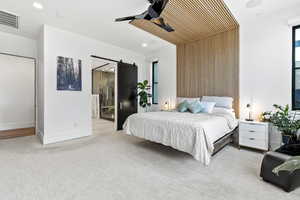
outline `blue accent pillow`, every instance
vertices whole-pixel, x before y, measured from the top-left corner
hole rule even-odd
[[[178,112],[186,112],[188,109],[189,104],[186,100],[184,101],[183,102],[179,104],[177,108]]]
[[[212,113],[214,108],[216,104],[215,102],[209,102],[201,101],[200,103],[203,109],[202,108],[201,112],[206,113]]]
[[[200,101],[195,101],[191,103],[190,103],[188,107],[189,111],[195,114],[198,113],[199,113],[205,108],[201,105]]]

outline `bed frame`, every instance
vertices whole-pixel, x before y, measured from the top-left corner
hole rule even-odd
[[[231,143],[235,144],[234,145],[238,144],[238,133],[237,129],[239,128],[234,129],[232,132],[231,132],[219,139],[214,143],[214,151],[212,155],[213,156],[219,152],[221,150],[227,145]]]

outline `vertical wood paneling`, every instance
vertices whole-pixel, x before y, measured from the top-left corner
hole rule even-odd
[[[230,96],[234,98],[234,108],[239,115],[239,25],[224,2],[221,0],[169,0],[168,4],[161,16],[165,19],[166,23],[170,24],[176,31],[169,33],[150,22],[145,20],[135,20],[130,23],[161,38],[177,45],[177,96],[188,97],[197,97],[205,95]]]
[[[230,96],[234,98],[234,107],[238,116],[239,112],[239,29],[237,29],[222,33],[194,43],[177,45],[177,96],[184,97],[197,97],[206,95],[225,96]]]

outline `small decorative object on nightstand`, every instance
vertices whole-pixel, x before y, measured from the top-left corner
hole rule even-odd
[[[252,121],[245,121],[241,120],[239,123],[239,145],[242,146],[260,150],[267,151],[269,150],[269,123],[264,122]]]
[[[163,107],[163,110],[167,111],[170,110],[169,102],[167,101],[166,101]]]
[[[248,121],[254,121],[252,118],[252,108],[251,104],[247,104],[246,106],[248,110],[249,114],[249,118],[245,120]]]

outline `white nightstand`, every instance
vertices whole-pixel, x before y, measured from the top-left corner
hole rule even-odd
[[[253,122],[241,120],[239,122],[239,145],[241,146],[248,147],[260,150],[267,151],[269,150],[269,124],[270,123],[253,121]]]

